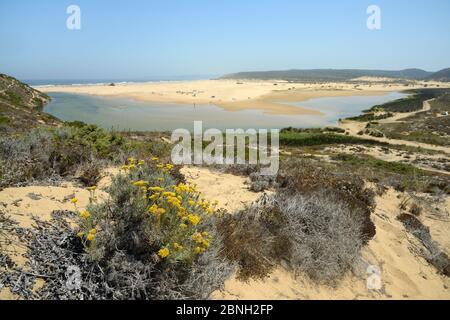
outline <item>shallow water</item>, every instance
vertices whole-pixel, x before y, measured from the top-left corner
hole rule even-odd
[[[265,128],[270,129],[274,128],[295,127],[299,128],[324,126],[329,125],[336,125],[339,118],[344,118],[358,115],[363,111],[375,105],[404,97],[403,93],[391,93],[384,96],[360,96],[317,98],[290,104],[291,105],[322,111],[323,115],[268,115],[258,110],[226,111],[219,107],[212,105],[190,105],[141,102],[128,99],[107,98],[91,96],[61,93],[50,93],[52,100],[44,109],[44,111],[65,121],[73,121],[77,120],[98,125],[106,129],[141,131],[157,131],[172,130],[178,128],[185,128],[192,131],[194,121],[203,121],[203,127],[223,129],[228,128]]]

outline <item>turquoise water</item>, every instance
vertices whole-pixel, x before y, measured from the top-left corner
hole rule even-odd
[[[295,127],[299,128],[324,126],[329,125],[336,125],[339,118],[344,118],[357,115],[374,105],[401,98],[407,95],[400,93],[391,93],[384,96],[362,96],[318,98],[291,104],[292,105],[321,111],[324,115],[268,115],[258,110],[232,111],[226,111],[219,107],[212,105],[187,105],[140,102],[128,99],[117,99],[61,93],[50,93],[52,100],[44,109],[44,111],[65,121],[73,121],[78,120],[91,124],[95,124],[107,129],[142,131],[162,131],[180,128],[192,129],[194,121],[203,121],[203,127],[223,129],[228,128],[263,128],[272,129],[288,127]]]

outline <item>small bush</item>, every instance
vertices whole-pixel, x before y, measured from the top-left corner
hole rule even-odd
[[[419,240],[426,250],[421,252],[425,259],[431,264],[441,273],[450,278],[450,259],[446,253],[440,248],[439,244],[434,241],[431,235],[429,228],[422,223],[418,218],[414,216],[409,214],[404,213],[399,215],[397,219],[402,222],[406,230],[414,236]]]
[[[273,261],[273,253],[275,237],[261,220],[256,208],[252,207],[233,215],[227,215],[219,224],[219,229],[222,235],[223,243],[223,249],[222,253],[226,259],[238,265],[238,278],[245,281],[250,278],[262,279],[269,274],[276,261]]]
[[[415,216],[420,216],[423,210],[423,208],[421,206],[414,202],[411,206],[410,209],[410,213]]]
[[[364,234],[366,239],[372,239],[376,233],[375,226],[370,218],[375,206],[374,198],[375,194],[372,190],[366,188],[364,180],[354,173],[345,171],[340,168],[338,172],[333,172],[327,168],[323,168],[313,163],[306,160],[292,160],[282,163],[281,169],[278,175],[277,181],[284,193],[296,193],[298,192],[303,194],[314,193],[322,191],[329,192],[344,201],[352,210],[363,215],[364,227]]]
[[[256,192],[261,192],[266,190],[272,187],[276,187],[277,185],[276,180],[276,176],[261,175],[259,172],[254,172],[249,175],[249,177],[251,182],[250,186],[250,190]]]
[[[272,267],[277,263],[285,261],[297,272],[304,272],[313,280],[331,285],[335,284],[349,271],[355,267],[360,257],[360,251],[367,241],[364,232],[364,222],[363,215],[351,208],[344,202],[331,193],[320,192],[305,194],[279,194],[252,206],[234,216],[228,216],[221,224],[220,230],[223,234],[224,246],[224,255],[229,259],[238,263],[240,267],[239,276],[244,279],[251,277],[261,278],[268,274]]]
[[[106,270],[111,270],[114,281],[110,284],[119,290],[125,289],[128,284],[121,279],[122,272],[139,272],[146,281],[139,282],[141,287],[136,288],[140,297],[153,298],[175,298],[186,297],[197,298],[204,297],[220,286],[231,269],[218,255],[220,239],[216,234],[215,224],[218,218],[214,205],[201,198],[193,185],[177,184],[169,172],[173,169],[173,165],[155,164],[146,165],[144,161],[129,160],[129,164],[122,167],[123,173],[115,177],[110,188],[111,201],[104,204],[93,204],[85,211],[80,212],[80,226],[78,234],[91,260]],[[216,273],[221,276],[211,279],[209,276]],[[173,296],[177,292],[180,296]]]
[[[350,154],[346,154],[342,153],[334,156],[331,158],[334,160],[345,162],[349,164],[356,165],[371,167],[388,171],[395,173],[404,174],[412,174],[423,175],[424,171],[410,164],[398,162],[393,162],[381,160],[373,157],[367,156],[358,156]]]
[[[360,251],[368,239],[364,237],[364,221],[362,212],[357,212],[331,193],[318,193],[310,196],[303,196],[289,197],[279,200],[279,208],[285,214],[287,222],[280,232],[291,241],[292,245],[290,263],[297,271],[305,272],[311,279],[330,284],[334,284],[345,275],[346,271],[351,271],[360,259]]]

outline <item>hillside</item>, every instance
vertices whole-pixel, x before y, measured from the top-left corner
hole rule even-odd
[[[260,80],[277,79],[292,81],[347,81],[355,78],[364,77],[375,77],[398,78],[417,80],[431,77],[434,73],[418,69],[408,69],[396,71],[380,70],[369,70],[347,69],[320,69],[298,70],[292,69],[294,70],[278,71],[246,72],[235,73],[223,76],[221,79],[256,79]]]
[[[431,80],[440,81],[450,81],[450,68],[446,68],[446,69],[441,70],[427,77],[427,79]]]
[[[42,113],[44,105],[50,101],[50,99],[47,95],[36,90],[14,78],[0,73],[0,131],[19,130],[27,129],[38,124],[55,124],[59,121],[52,116]]]

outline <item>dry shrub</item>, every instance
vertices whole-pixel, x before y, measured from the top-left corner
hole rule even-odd
[[[228,216],[220,226],[224,243],[224,255],[229,259],[238,263],[241,278],[255,277],[260,278],[266,275],[277,262],[286,261],[297,272],[302,272],[308,275],[313,280],[333,285],[355,266],[359,260],[361,249],[367,241],[364,232],[364,223],[362,214],[349,206],[335,195],[323,192],[303,194],[297,193],[279,194],[258,203],[233,216]]]
[[[76,170],[76,174],[77,178],[83,185],[88,187],[96,185],[102,177],[102,170],[107,166],[107,162],[101,160],[95,159],[91,159],[87,161],[80,164]]]
[[[0,210],[0,270],[9,263],[9,259],[10,260],[6,254],[8,250],[8,246],[12,244],[14,233],[14,229],[18,222],[13,221],[11,218],[6,215],[6,213]]]
[[[376,229],[374,223],[369,218],[375,207],[375,203],[374,198],[375,194],[371,189],[365,188],[364,180],[352,173],[341,169],[338,173],[332,172],[327,168],[319,167],[316,163],[305,160],[291,160],[282,164],[277,180],[284,193],[297,193],[306,194],[320,192],[324,192],[334,197],[347,204],[350,209],[362,216],[364,240],[368,241],[376,235]]]
[[[280,209],[286,217],[287,222],[284,227],[280,229],[281,233],[291,241],[292,245],[290,263],[296,271],[305,272],[311,279],[330,284],[334,284],[348,271],[352,270],[360,258],[360,251],[367,239],[364,233],[364,225],[363,214],[357,209],[353,209],[334,194],[321,192],[308,195],[298,195],[294,197],[284,197],[278,200]]]
[[[441,273],[449,277],[450,277],[450,259],[446,253],[440,248],[438,244],[433,240],[428,227],[424,225],[418,218],[414,216],[409,214],[404,213],[399,215],[397,219],[402,222],[406,230],[418,239],[422,244],[426,250],[426,252],[423,252],[424,258],[431,264]]]
[[[268,275],[274,264],[272,257],[272,251],[275,241],[275,237],[261,220],[258,210],[255,206],[234,215],[227,215],[219,224],[219,229],[222,235],[223,247],[223,252],[224,257],[238,265],[238,278],[245,281],[250,278],[254,278],[261,279]]]
[[[415,216],[420,216],[423,210],[423,208],[415,202],[411,205],[410,209],[410,213]]]

